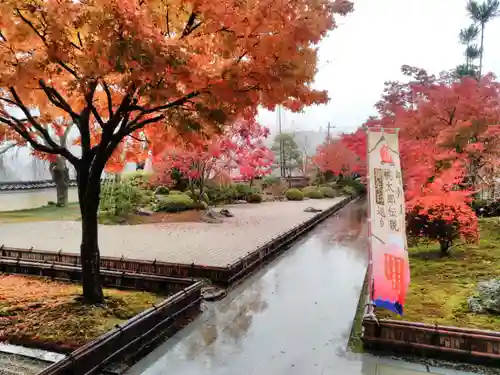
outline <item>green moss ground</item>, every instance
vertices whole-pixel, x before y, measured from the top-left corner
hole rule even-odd
[[[0,223],[14,223],[21,222],[44,221],[53,221],[76,220],[80,219],[79,203],[71,203],[64,207],[58,207],[54,205],[49,205],[31,209],[0,212]]]
[[[480,229],[481,237],[478,244],[466,245],[456,245],[450,257],[440,258],[438,245],[421,246],[409,249],[411,281],[405,305],[405,316],[401,318],[384,310],[377,311],[378,317],[453,326],[481,328],[500,331],[500,316],[484,314],[475,314],[467,310],[467,298],[474,293],[477,283],[484,280],[500,277],[500,219],[496,218],[480,219]]]

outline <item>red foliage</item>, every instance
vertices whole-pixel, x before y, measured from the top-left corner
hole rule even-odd
[[[408,84],[389,83],[383,98],[377,105],[380,115],[380,119],[372,119],[354,133],[342,137],[344,144],[351,150],[357,153],[361,160],[366,163],[366,135],[363,128],[376,127],[399,128],[401,162],[408,210],[414,210],[417,206],[420,213],[434,212],[432,217],[437,218],[436,211],[444,221],[453,219],[460,227],[460,232],[463,238],[475,238],[472,234],[477,231],[474,215],[466,204],[477,185],[475,181],[480,177],[487,178],[492,170],[497,170],[500,157],[499,139],[500,126],[500,85],[490,76],[484,77],[480,83],[470,78],[465,78],[460,81],[450,82],[438,81],[421,70],[419,78]]]
[[[440,241],[442,255],[447,254],[454,240],[459,237],[464,241],[468,243],[477,241],[479,237],[477,218],[471,207],[464,203],[463,199],[463,195],[458,192],[453,191],[446,194],[424,196],[413,199],[407,206],[407,222],[408,234],[416,238],[424,237],[428,239]]]
[[[236,123],[229,126],[220,133],[205,137],[198,134],[191,135],[189,142],[183,142],[178,138],[176,142],[175,137],[168,143],[162,142],[158,144],[153,144],[153,167],[160,181],[168,185],[172,170],[176,169],[192,183],[199,183],[203,185],[206,180],[216,178],[223,173],[231,176],[234,172],[239,171],[240,176],[233,176],[244,180],[249,180],[269,174],[273,159],[272,153],[262,144],[262,139],[268,136],[269,130],[261,126],[253,120],[247,119],[239,119]]]
[[[313,159],[314,164],[318,167],[320,171],[325,172],[329,171],[337,175],[350,175],[361,172],[362,170],[359,156],[347,147],[341,139],[337,141],[329,142],[319,146],[316,154]]]

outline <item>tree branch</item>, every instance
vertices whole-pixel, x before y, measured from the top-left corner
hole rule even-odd
[[[2,148],[0,150],[0,155],[4,154],[9,150],[15,147],[16,145],[15,141],[14,143],[10,143],[6,145]]]
[[[17,107],[21,109],[29,123],[39,132],[46,143],[55,150],[62,148],[51,138],[51,137],[47,129],[45,128],[39,123],[36,120],[31,114],[28,108],[25,106],[13,86],[9,88],[9,89],[16,103]]]
[[[190,93],[174,101],[167,104],[151,108],[146,108],[138,106],[132,106],[131,110],[137,110],[141,111],[140,118],[144,115],[156,112],[176,106],[179,106],[183,104],[193,98],[201,94],[201,91],[197,90]]]
[[[35,33],[42,41],[47,48],[49,48],[49,45],[44,35],[41,34],[38,29],[34,26],[32,22],[30,21],[25,17],[24,17],[19,8],[16,8],[17,13],[24,23],[26,23]],[[79,77],[76,71],[70,67],[60,59],[56,59],[55,61],[62,67],[72,75],[76,78],[78,79]]]
[[[195,24],[196,18],[196,13],[192,12],[186,24],[184,29],[181,34],[180,39],[184,38],[190,34],[200,26],[201,26],[202,22],[200,20],[199,22]]]
[[[113,116],[113,113],[112,96],[111,92],[108,86],[104,80],[102,78],[101,82],[103,82],[101,84],[106,94],[108,103],[107,107],[108,107],[109,118],[110,120]]]
[[[132,135],[133,134],[128,134],[128,136],[140,142],[146,143],[149,144],[149,140],[147,138],[143,139],[138,138]]]
[[[60,154],[55,149],[48,146],[42,144],[33,139],[28,132],[21,121],[13,117],[7,118],[0,116],[0,122],[7,125],[13,129],[28,143],[36,150],[42,152],[53,154]],[[75,157],[76,161],[78,159]]]
[[[88,90],[85,94],[85,101],[87,105],[85,107],[80,114],[79,128],[81,136],[82,152],[82,158],[86,158],[89,157],[89,152],[91,151],[90,132],[90,114],[92,111],[94,94],[97,87],[97,81],[93,81],[88,88]]]
[[[70,105],[62,96],[57,90],[50,86],[47,86],[44,80],[40,79],[39,84],[46,95],[51,102],[57,107],[67,112],[72,118],[73,122],[78,123],[80,116],[74,112]]]

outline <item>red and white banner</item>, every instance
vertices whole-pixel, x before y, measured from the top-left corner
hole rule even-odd
[[[398,137],[397,130],[393,129],[367,129],[368,156],[369,208],[369,233],[372,282],[371,297],[373,303],[376,307],[388,309],[402,316],[404,303],[410,280],[409,264],[405,228],[405,213],[404,196],[401,172]]]

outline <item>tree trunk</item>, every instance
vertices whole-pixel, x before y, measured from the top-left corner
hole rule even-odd
[[[484,43],[484,31],[485,25],[483,22],[481,25],[481,42],[480,58],[479,71],[478,80],[480,80],[482,75],[483,58],[483,54],[484,50],[483,51]]]
[[[55,161],[51,162],[49,166],[49,170],[51,174],[53,180],[56,185],[57,202],[56,200],[57,206],[62,207],[67,206],[68,202],[69,175],[69,170],[66,164],[65,160],[62,156],[58,155]]]
[[[83,282],[83,297],[86,302],[94,304],[104,303],[104,297],[102,289],[102,282],[100,272],[100,255],[98,243],[98,211],[100,195],[100,174],[98,178],[90,178],[90,165],[83,165],[78,173],[78,191],[80,208],[82,219],[82,238],[80,250],[81,254]]]
[[[442,257],[448,256],[449,255],[449,251],[452,245],[452,241],[447,239],[441,239],[439,240],[440,246],[440,253]]]

